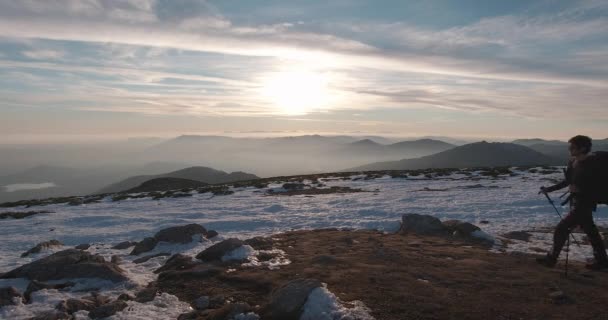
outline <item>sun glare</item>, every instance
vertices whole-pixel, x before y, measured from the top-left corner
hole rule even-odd
[[[285,71],[274,74],[263,81],[262,94],[265,98],[272,102],[281,113],[289,115],[300,115],[321,108],[327,104],[329,96],[328,91],[328,82],[326,74],[311,71],[301,70],[296,71]]]

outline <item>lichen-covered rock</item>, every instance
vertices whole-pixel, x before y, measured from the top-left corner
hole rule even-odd
[[[302,308],[312,290],[322,286],[321,282],[315,279],[297,279],[286,284],[272,293],[269,309],[273,319],[299,319],[302,312]]]
[[[158,241],[157,239],[152,237],[148,237],[139,242],[135,245],[135,248],[131,251],[130,255],[138,255],[142,253],[148,252],[152,250],[156,247]]]
[[[31,300],[31,295],[33,292],[45,289],[53,289],[60,290],[68,288],[73,286],[76,284],[73,282],[69,282],[57,284],[49,284],[42,282],[34,280],[32,280],[28,285],[28,286],[24,294],[24,296],[27,303]]]
[[[110,280],[116,282],[128,280],[122,269],[116,265],[106,261],[101,255],[94,255],[88,252],[75,249],[69,249],[63,251],[57,252],[49,256],[19,267],[0,276],[0,278],[27,278],[31,280],[43,281],[76,278],[98,278]]]
[[[31,254],[35,253],[39,253],[43,250],[49,249],[53,247],[64,246],[62,245],[64,244],[57,240],[49,240],[51,241],[46,241],[38,244],[34,247],[25,252],[21,255],[21,257],[25,257]]]
[[[443,235],[447,233],[447,229],[438,218],[429,215],[411,214],[404,214],[402,217],[402,223],[401,227],[400,232],[405,233],[412,233],[424,235]]]
[[[192,237],[197,234],[202,235],[206,235],[207,231],[204,227],[198,224],[188,224],[188,225],[172,227],[161,230],[155,234],[154,238],[158,241],[177,243],[188,243],[192,241]]]
[[[89,317],[93,319],[107,318],[128,307],[128,305],[125,301],[117,300],[112,302],[98,307],[89,312]]]
[[[16,304],[14,302],[15,298],[24,298],[21,294],[16,288],[12,287],[3,287],[5,288],[0,288],[0,307],[2,307],[8,305],[12,305]]]
[[[443,222],[443,224],[449,231],[451,233],[456,236],[467,237],[471,237],[474,232],[482,229],[470,223],[457,220],[448,220]]]
[[[134,246],[138,243],[136,242],[129,241],[126,241],[119,243],[115,245],[115,246],[111,248],[113,249],[121,250],[126,249]]]
[[[220,260],[227,253],[243,245],[244,242],[236,238],[231,238],[226,240],[225,240],[215,244],[201,252],[196,256],[197,259],[205,261],[211,261]]]
[[[159,273],[167,271],[181,271],[189,269],[193,267],[198,263],[194,261],[192,257],[178,253],[172,256],[167,260],[163,266],[154,271],[154,273]]]

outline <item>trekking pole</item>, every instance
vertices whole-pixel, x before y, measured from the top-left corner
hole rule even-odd
[[[553,207],[555,211],[561,219],[563,219],[561,214],[557,208],[556,207],[553,201],[546,192],[543,192],[543,193],[546,197],[550,203]],[[580,245],[576,239],[574,235],[575,234],[570,233],[570,235],[577,246],[580,248]],[[569,238],[568,239],[569,241]]]
[[[570,247],[569,249],[570,243],[570,237],[568,237],[567,242],[566,256],[565,265],[565,277],[568,278],[568,263],[569,253]]]

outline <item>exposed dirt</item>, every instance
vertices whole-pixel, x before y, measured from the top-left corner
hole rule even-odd
[[[210,276],[169,277],[154,284],[161,290],[178,296],[181,300],[190,302],[203,295],[224,295],[236,302],[248,302],[265,319],[270,319],[265,309],[272,291],[287,282],[299,278],[315,278],[328,284],[328,289],[345,301],[362,300],[377,319],[608,319],[604,305],[608,299],[608,272],[587,272],[580,263],[570,262],[569,277],[565,279],[561,262],[554,270],[537,265],[532,256],[490,253],[486,247],[450,238],[411,235],[385,234],[374,231],[342,231],[329,230],[297,231],[273,235],[273,248],[284,250],[292,263],[277,270],[236,265],[216,265],[223,270]]]

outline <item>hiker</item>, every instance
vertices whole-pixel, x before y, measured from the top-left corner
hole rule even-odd
[[[594,174],[589,156],[592,145],[592,139],[586,136],[578,135],[569,140],[569,150],[571,157],[565,172],[565,180],[550,187],[541,187],[539,193],[547,193],[567,187],[570,193],[568,200],[570,204],[570,211],[559,223],[554,231],[553,246],[546,256],[536,259],[540,264],[549,267],[555,266],[560,253],[571,232],[576,226],[580,226],[586,234],[593,248],[594,262],[586,265],[587,269],[596,270],[608,268],[608,259],[603,241],[593,220],[593,214],[597,206],[596,190],[594,190],[592,180]]]

